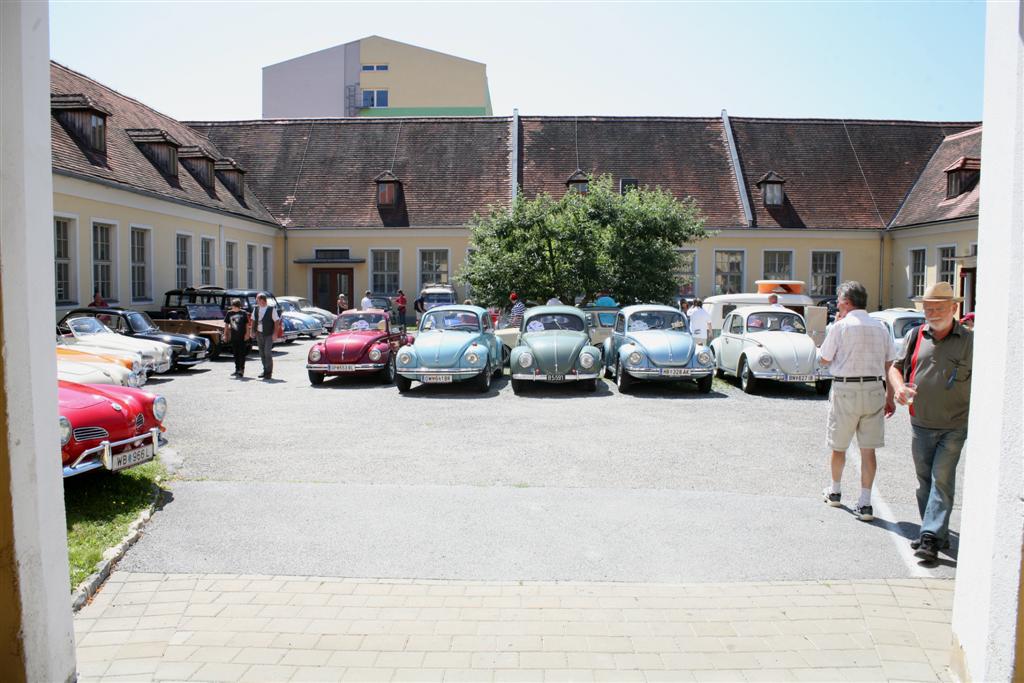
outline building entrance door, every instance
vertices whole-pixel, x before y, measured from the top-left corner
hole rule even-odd
[[[313,270],[313,297],[315,306],[331,311],[336,311],[338,294],[345,294],[350,307],[354,307],[352,287],[353,283],[353,269],[349,268],[336,269],[317,268]]]

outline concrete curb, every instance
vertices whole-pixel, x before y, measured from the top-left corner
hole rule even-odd
[[[149,507],[141,512],[137,518],[130,525],[127,533],[120,543],[104,551],[102,560],[98,562],[93,573],[82,582],[72,594],[72,611],[76,612],[87,603],[109,576],[114,566],[137,541],[141,536],[145,525],[151,518],[161,498],[162,490],[159,484],[153,483],[152,488],[153,496]]]

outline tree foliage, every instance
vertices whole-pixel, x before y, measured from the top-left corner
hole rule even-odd
[[[637,188],[623,195],[615,191],[609,175],[590,181],[587,194],[568,192],[559,200],[543,194],[531,199],[518,195],[510,208],[496,208],[487,217],[476,217],[469,227],[471,255],[455,279],[471,286],[475,301],[482,305],[505,305],[513,290],[522,298],[542,302],[554,295],[569,304],[582,295],[584,304],[606,292],[622,303],[671,301],[679,287],[679,247],[706,238],[702,216],[693,198],[680,201],[663,189]]]

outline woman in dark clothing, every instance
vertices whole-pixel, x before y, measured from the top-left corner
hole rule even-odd
[[[231,346],[234,355],[235,365],[235,371],[231,377],[242,377],[244,373],[244,368],[249,347],[249,315],[241,309],[242,302],[237,297],[231,301],[231,306],[224,319],[225,325],[224,338]]]

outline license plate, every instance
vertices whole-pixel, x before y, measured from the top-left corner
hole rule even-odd
[[[565,374],[546,374],[546,380],[556,382],[565,381]]]
[[[788,381],[799,382],[806,382],[813,381],[814,377],[813,375],[788,375],[787,378]]]
[[[668,368],[661,371],[663,376],[674,377],[679,377],[684,376],[688,374],[687,369],[681,368]]]
[[[336,365],[330,365],[329,368],[330,371],[343,372],[355,371],[355,366],[350,364],[338,364]]]
[[[206,351],[201,351],[196,354],[196,359],[201,359],[206,357],[208,352]]]
[[[116,471],[128,468],[148,461],[154,458],[154,454],[152,445],[146,445],[141,447],[119,453],[112,454],[110,466],[110,471]]]
[[[453,379],[452,375],[426,375],[422,379],[423,383],[452,383]]]

